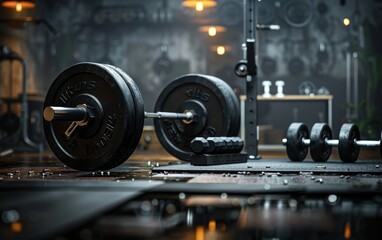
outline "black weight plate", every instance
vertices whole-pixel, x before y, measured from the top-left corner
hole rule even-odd
[[[95,101],[99,106],[94,107],[102,109],[101,115],[95,120],[99,122],[98,126],[93,124],[81,127],[69,140],[64,134],[71,123],[70,121],[56,121],[48,122],[44,120],[43,122],[46,139],[52,150],[63,163],[72,168],[79,170],[100,170],[119,165],[129,157],[129,147],[134,127],[134,102],[128,86],[119,74],[107,67],[97,64],[84,62],[72,66],[63,71],[54,81],[48,91],[46,97],[44,104],[44,109],[48,106],[61,106],[74,107],[78,104],[83,103],[93,104]],[[86,134],[90,131],[93,131],[92,135]],[[93,132],[95,127],[97,131]]]
[[[287,154],[290,160],[293,161],[303,161],[305,158],[308,152],[308,146],[303,143],[302,139],[309,139],[309,131],[307,126],[303,123],[292,123],[289,127],[287,131],[287,141],[286,146]]]
[[[192,153],[190,146],[191,140],[199,136],[207,137],[214,136],[229,136],[233,135],[234,129],[232,124],[235,118],[236,110],[235,104],[229,91],[231,90],[224,81],[213,77],[199,74],[189,74],[178,78],[166,86],[160,94],[155,105],[155,111],[172,112],[182,112],[189,109],[182,109],[183,106],[199,106],[197,110],[199,114],[198,118],[202,117],[204,124],[200,124],[200,121],[187,124],[178,119],[154,119],[154,124],[156,133],[159,140],[163,146],[169,153],[178,158],[183,160],[190,161]],[[204,109],[200,113],[199,108]],[[207,114],[201,117],[200,114]]]
[[[347,124],[343,124],[340,130],[339,139],[339,143],[338,148],[340,159],[344,162],[355,162],[357,159],[359,154],[360,148],[358,145],[356,145],[354,140],[359,140],[360,138],[360,133],[358,128],[356,125],[349,123],[345,123]]]
[[[314,15],[313,8],[312,4],[308,1],[300,0],[291,0],[293,1],[289,1],[285,4],[281,13],[286,23],[292,27],[299,28],[307,26],[312,20]]]
[[[214,76],[206,76],[209,77],[215,81],[220,82],[225,88],[230,96],[231,96],[234,107],[232,110],[232,122],[228,136],[237,136],[240,130],[240,121],[241,117],[240,112],[240,104],[238,98],[235,93],[229,85],[224,81]]]
[[[332,139],[332,132],[330,126],[325,123],[317,123],[313,125],[310,135],[310,154],[313,160],[317,162],[326,162],[330,156],[332,151],[332,146],[328,145],[325,143],[325,139]]]
[[[106,64],[106,66],[110,67],[111,68],[115,71],[124,79],[128,86],[132,95],[135,109],[134,119],[133,123],[134,129],[130,130],[133,131],[132,137],[130,143],[125,147],[129,148],[127,152],[131,154],[136,148],[140,140],[143,130],[145,117],[144,116],[144,102],[140,91],[137,85],[134,81],[126,72],[119,68],[115,66]]]

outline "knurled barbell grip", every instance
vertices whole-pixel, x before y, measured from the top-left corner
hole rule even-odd
[[[193,114],[190,112],[181,113],[167,112],[158,112],[154,113],[150,112],[145,112],[145,118],[156,118],[173,119],[181,119],[188,120],[192,121],[193,119]]]
[[[88,116],[86,105],[79,105],[81,106],[73,107],[68,107],[50,106],[46,107],[43,112],[43,116],[46,121],[61,120],[72,121],[76,121],[80,122],[81,121],[85,121]]]

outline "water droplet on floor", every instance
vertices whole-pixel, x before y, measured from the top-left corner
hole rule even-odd
[[[316,168],[325,169],[326,169],[326,166],[324,165],[316,165]]]
[[[184,200],[186,198],[186,194],[182,192],[181,193],[180,192],[178,196],[180,200]]]
[[[286,179],[284,179],[283,182],[284,185],[287,185],[288,184],[288,180]]]

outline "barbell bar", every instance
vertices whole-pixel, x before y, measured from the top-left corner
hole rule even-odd
[[[88,120],[93,114],[91,110],[85,104],[81,104],[74,107],[68,107],[50,106],[44,108],[43,114],[44,118],[47,122],[58,120],[83,122]],[[191,111],[187,111],[183,113],[165,112],[144,112],[144,117],[147,118],[170,119],[182,119],[186,123],[192,123],[194,115]]]
[[[72,122],[64,133],[66,137],[70,138],[78,127],[82,127],[87,125],[90,119],[97,118],[93,110],[85,104],[80,104],[75,107],[48,106],[44,108],[43,115],[44,119],[49,122],[52,121],[72,121]],[[164,112],[144,112],[144,118],[171,119],[179,119],[183,120],[183,123],[188,124],[192,123],[194,115],[191,111],[185,111],[184,113]],[[100,118],[100,116],[97,117]]]

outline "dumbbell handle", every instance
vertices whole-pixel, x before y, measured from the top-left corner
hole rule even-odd
[[[381,142],[382,141],[374,140],[358,140],[354,139],[355,144],[358,146],[369,147],[373,147],[380,146]],[[339,140],[337,139],[325,139],[325,144],[332,146],[338,146],[339,144]],[[302,141],[304,145],[310,145],[310,139],[307,139],[303,138]],[[287,139],[283,137],[282,142],[285,145],[287,143]]]
[[[88,117],[88,110],[86,105],[79,105],[76,107],[67,107],[49,106],[44,109],[43,115],[45,120],[48,121],[59,120],[74,121],[78,122],[85,121]],[[144,114],[145,118],[153,118],[176,119],[183,119],[190,122],[193,120],[193,116],[192,112],[179,113],[167,112],[158,112],[154,113],[146,112]]]
[[[302,138],[302,143],[305,145],[310,145],[310,139],[308,139]],[[282,144],[285,145],[287,144],[287,139],[285,138],[282,139]]]
[[[366,140],[358,140],[354,139],[355,144],[359,146],[370,147],[378,146],[380,145],[380,141]],[[339,144],[339,140],[337,139],[325,139],[325,144],[332,146],[338,146]]]
[[[355,140],[356,145],[360,146],[369,147],[374,147],[379,146],[381,145],[381,141],[375,140]]]

